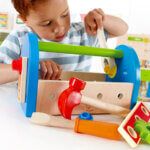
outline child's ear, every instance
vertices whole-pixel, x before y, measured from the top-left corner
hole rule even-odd
[[[24,23],[25,24],[28,26],[28,22],[27,22],[26,18],[20,15],[18,15],[18,18],[21,19]]]

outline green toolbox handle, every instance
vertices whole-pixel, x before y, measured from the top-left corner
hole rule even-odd
[[[100,48],[90,47],[84,46],[80,46],[66,45],[58,43],[53,43],[43,42],[39,42],[39,51],[49,52],[62,53],[74,54],[85,55],[96,56],[107,57],[118,58],[122,58],[123,56],[123,51],[119,50],[112,49]]]

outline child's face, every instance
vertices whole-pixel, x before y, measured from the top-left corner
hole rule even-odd
[[[24,21],[27,26],[31,27],[36,34],[42,38],[52,41],[59,42],[62,40],[68,31],[70,27],[70,14],[68,6],[67,0],[48,0],[47,2],[41,3],[36,6],[35,10],[30,10],[29,15],[27,16],[25,21]]]

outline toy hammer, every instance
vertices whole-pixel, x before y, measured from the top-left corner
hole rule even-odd
[[[83,96],[83,95],[79,92],[85,88],[86,82],[83,81],[76,78],[72,77],[69,82],[69,88],[65,90],[60,94],[58,102],[58,105],[60,112],[64,118],[71,119],[71,115],[73,108],[81,103],[87,104],[106,111],[109,113],[116,114],[114,115],[119,115],[124,117],[128,114],[130,110],[127,109],[119,106],[103,102],[96,99],[91,98]]]

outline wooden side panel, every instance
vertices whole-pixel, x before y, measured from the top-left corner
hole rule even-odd
[[[25,99],[26,87],[26,83],[27,69],[27,58],[26,57],[22,57],[22,71],[21,75],[19,75],[18,91],[18,100],[23,103],[25,103]]]
[[[86,88],[85,89],[82,93],[86,96],[97,99],[97,98],[101,101],[102,101],[118,105],[123,107],[130,108],[130,104],[132,93],[133,85],[129,83],[114,83],[108,82],[110,83],[104,82],[87,82]],[[36,110],[38,112],[42,112],[55,115],[60,114],[58,108],[58,98],[62,91],[68,88],[68,81],[53,81],[39,80],[38,87],[37,105]],[[89,112],[93,114],[102,113],[106,113],[102,110],[100,110],[87,105],[81,104],[74,109],[72,114],[79,114],[82,112]]]

